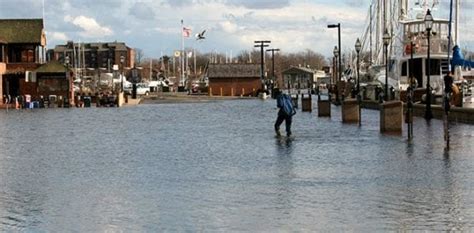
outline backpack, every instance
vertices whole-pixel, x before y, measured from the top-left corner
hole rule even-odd
[[[278,100],[277,106],[281,108],[288,116],[292,116],[296,114],[296,110],[294,109],[291,97],[285,94],[281,94]]]

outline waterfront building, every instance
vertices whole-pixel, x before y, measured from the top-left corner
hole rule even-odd
[[[246,96],[250,95],[255,96],[258,90],[262,88],[262,82],[260,79],[260,69],[259,64],[209,64],[208,70],[209,90],[209,95],[224,96]]]
[[[98,42],[86,43],[76,43],[72,41],[68,41],[65,45],[56,45],[54,49],[49,51],[48,52],[50,59],[64,63],[66,57],[69,57],[71,66],[76,68],[97,69],[101,68],[110,72],[112,71],[114,65],[119,65],[121,69],[134,67],[134,63],[135,51],[122,42],[106,42],[102,43]]]
[[[297,89],[295,90],[307,89],[307,90],[312,88],[315,82],[314,78],[315,78],[315,71],[309,68],[300,66],[294,66],[282,72],[282,76],[283,78],[282,82],[279,86],[283,89]]]
[[[73,85],[72,80],[72,71],[66,66],[62,64],[57,61],[51,61],[41,66],[37,69],[34,72],[35,79],[33,83],[36,87],[32,91],[30,94],[34,97],[39,98],[37,97],[42,96],[46,98],[52,95],[64,97],[68,97],[69,101],[73,101],[74,93]]]
[[[33,71],[45,62],[45,55],[46,37],[44,31],[43,19],[0,19],[0,97],[3,103],[3,96],[8,95],[15,96],[27,94],[35,88],[35,85],[27,80],[26,75],[28,71]]]

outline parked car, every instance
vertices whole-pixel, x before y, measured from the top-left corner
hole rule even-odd
[[[150,92],[150,88],[148,84],[146,83],[138,83],[136,84],[137,90],[137,95],[143,95],[148,96]],[[131,84],[127,84],[129,85],[124,85],[124,92],[127,94],[132,94],[133,89],[133,85]]]

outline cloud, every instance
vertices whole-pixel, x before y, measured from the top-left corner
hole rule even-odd
[[[79,34],[82,36],[88,38],[101,38],[103,37],[112,35],[113,33],[112,29],[99,25],[95,19],[93,18],[89,18],[85,16],[79,16],[74,18],[69,15],[66,15],[64,19],[65,22],[68,22],[73,24],[79,27],[84,30]]]
[[[242,6],[249,9],[276,9],[283,8],[290,5],[290,1],[288,0],[258,0],[260,1],[252,0],[227,0],[226,2],[229,4],[237,6]]]
[[[193,1],[191,0],[165,0],[164,2],[170,6],[173,7],[179,7],[188,6],[192,5]]]
[[[227,33],[234,33],[238,30],[238,26],[236,24],[229,21],[226,21],[219,23],[220,27],[220,29]]]
[[[59,32],[49,32],[48,34],[47,32],[47,37],[49,40],[58,41],[67,41],[68,39],[68,38],[65,33]]]
[[[131,15],[137,18],[137,19],[148,20],[152,19],[155,17],[155,13],[150,3],[142,2],[137,2],[130,8],[129,13]]]

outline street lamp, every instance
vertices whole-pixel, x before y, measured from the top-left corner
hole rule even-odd
[[[138,74],[138,69],[135,67],[133,67],[131,71],[132,77],[132,99],[136,99],[137,95],[137,90]]]
[[[338,47],[340,50],[341,46],[341,32],[340,23],[336,24],[330,24],[326,26],[329,28],[338,28]],[[342,51],[338,50],[338,55],[335,57],[339,57],[337,70],[338,72],[338,81],[341,81],[342,77],[341,68],[340,66],[342,65],[341,57],[341,52]],[[337,91],[336,94],[336,103],[339,104],[339,97]],[[337,84],[336,82],[336,86],[337,88]]]
[[[355,44],[355,48],[357,55],[357,97],[359,108],[359,127],[361,124],[361,104],[360,87],[360,79],[359,75],[360,63],[360,56],[359,56],[361,49],[362,46],[360,41],[358,37]]]
[[[121,70],[121,91],[122,93],[124,89],[123,88],[123,78],[124,80],[123,73],[123,66],[125,59],[126,58],[122,55],[120,56]]]
[[[337,59],[339,55],[339,50],[337,46],[335,46],[333,52],[335,59],[335,70],[336,76],[338,75],[337,73],[339,72],[338,61]],[[335,85],[336,99],[336,103],[339,104],[339,95],[337,79]]]
[[[70,59],[69,55],[66,55],[65,60],[65,64],[67,68],[66,73],[66,78],[69,84],[68,96],[65,98],[69,98],[73,97],[73,89],[74,91],[72,79],[70,75],[69,68],[70,63]]]
[[[386,28],[385,31],[383,35],[383,42],[385,49],[385,63],[386,68],[385,81],[385,91],[384,100],[387,101],[388,101],[388,71],[389,73],[388,64],[388,46],[390,43],[391,37]]]
[[[427,33],[427,40],[428,44],[427,55],[427,74],[426,95],[426,103],[425,120],[429,120],[433,118],[433,116],[431,108],[431,98],[430,77],[431,68],[430,55],[430,37],[431,31],[433,24],[433,18],[429,9],[428,8],[425,18],[424,17],[425,26]]]

